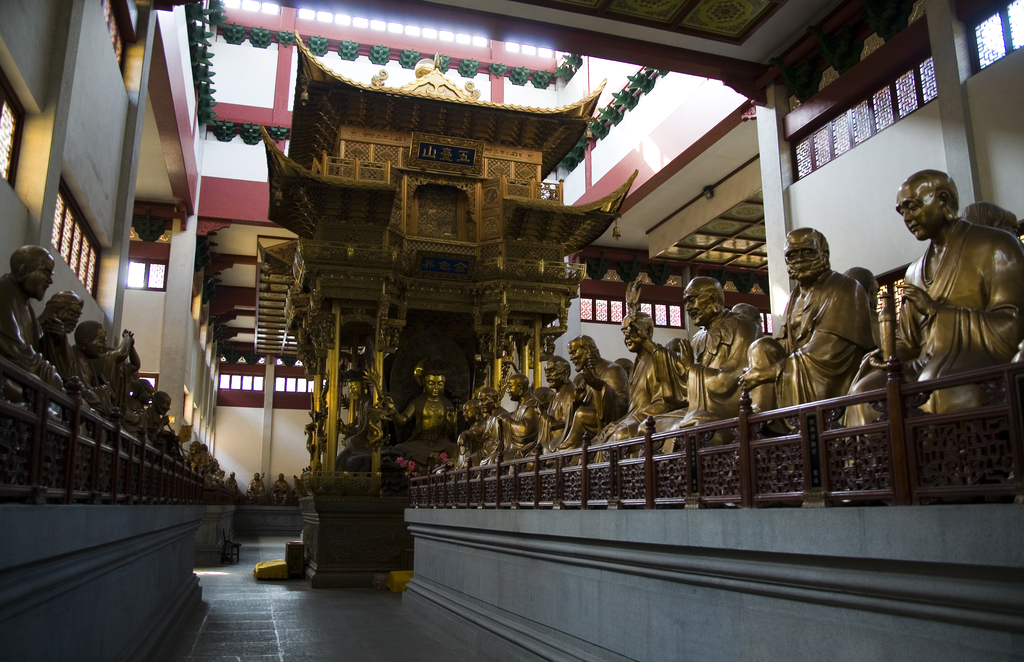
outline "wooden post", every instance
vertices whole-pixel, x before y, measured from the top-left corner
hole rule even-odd
[[[114,426],[112,434],[114,438],[112,463],[111,464],[112,482],[111,491],[112,497],[111,504],[117,504],[118,500],[119,477],[121,460],[120,455],[122,447],[121,422],[120,411],[115,408],[110,417],[110,419]],[[126,492],[128,491],[127,476],[126,477]]]
[[[754,504],[754,488],[756,484],[753,478],[754,470],[749,443],[748,416],[752,413],[752,400],[747,390],[742,390],[741,395],[738,419],[740,486],[740,507],[751,508]]]
[[[517,462],[512,467],[511,473],[513,480],[513,490],[512,499],[510,503],[510,509],[520,509],[520,490],[519,475],[522,464]]]
[[[538,509],[539,507],[541,494],[540,473],[540,468],[541,448],[539,443],[535,449],[534,466],[534,500],[533,508]],[[556,463],[556,483],[557,481],[558,474]],[[553,501],[557,499],[557,491],[556,493],[556,497]]]
[[[534,388],[540,387],[543,383],[543,372],[541,358],[541,345],[542,323],[540,314],[534,316],[533,353],[534,381]]]
[[[65,466],[64,477],[66,492],[63,503],[71,503],[73,499],[75,466],[80,427],[80,420],[82,401],[81,395],[83,386],[78,377],[73,377],[68,382],[65,387],[74,404],[71,414],[69,442],[69,446],[65,454]]]
[[[581,481],[580,504],[580,509],[589,509],[589,477],[588,472],[590,436],[589,431],[585,431],[582,438],[581,471]]]
[[[486,500],[485,491],[485,475],[488,467],[482,466],[479,469],[479,485],[480,491],[479,496],[479,500],[477,504],[477,509],[484,509]]]
[[[644,439],[644,462],[645,484],[645,509],[654,509],[655,505],[655,479],[653,441],[652,437],[654,433],[655,425],[654,417],[648,417],[645,422]]]
[[[495,508],[500,510],[502,499],[502,487],[501,482],[502,472],[503,452],[499,450],[497,454],[496,473],[495,482],[496,480],[495,499]]]
[[[470,507],[471,497],[471,483],[470,470],[472,466],[472,458],[467,458],[466,473],[466,497],[465,506],[467,509]]]
[[[913,490],[910,484],[909,469],[909,456],[905,431],[906,406],[901,392],[902,378],[902,363],[898,357],[894,355],[889,358],[887,365],[888,377],[886,386],[887,392],[886,396],[889,414],[889,432],[894,489],[896,498],[896,505],[907,505],[911,503]]]
[[[442,492],[442,501],[441,505],[443,509],[448,507],[448,480],[449,466],[446,462],[443,469],[443,480],[444,480]]]

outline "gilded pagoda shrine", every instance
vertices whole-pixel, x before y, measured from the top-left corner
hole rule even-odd
[[[555,338],[565,332],[568,309],[584,275],[584,265],[565,262],[565,257],[592,243],[611,226],[636,174],[605,198],[579,207],[562,204],[562,184],[543,181],[584,133],[604,85],[574,104],[547,110],[481,101],[471,82],[460,88],[428,59],[417,63],[415,81],[398,88],[386,87],[384,71],[367,86],[331,72],[300,43],[291,141],[287,157],[264,132],[269,168],[270,204],[268,219],[298,234],[299,240],[265,251],[262,256],[257,344],[280,343],[283,332],[296,335],[298,352],[310,378],[317,377],[316,407],[325,412],[323,470],[332,472],[338,435],[339,371],[362,351],[368,366],[384,379],[400,410],[419,392],[412,373],[428,359],[443,359],[449,374],[446,392],[455,402],[467,400],[475,387],[499,385],[503,366],[513,362],[539,376],[541,356],[550,354]]]

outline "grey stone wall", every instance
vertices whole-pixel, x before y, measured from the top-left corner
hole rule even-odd
[[[404,597],[404,607],[463,637],[483,660],[827,660],[831,662],[870,660],[1024,660],[1024,512],[1019,505],[990,505],[889,508],[662,511],[567,511],[407,510],[405,515],[415,539],[415,576]]]
[[[74,660],[79,661],[160,660],[199,606],[202,592],[192,571],[196,531],[205,511],[205,506],[112,506],[58,505],[48,506],[0,504],[0,527],[5,541],[0,550],[0,658],[15,660]]]

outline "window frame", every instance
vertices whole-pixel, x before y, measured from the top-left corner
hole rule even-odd
[[[58,195],[64,206],[59,231],[61,241],[55,245],[52,240],[53,233],[51,229],[51,245],[64,262],[71,268],[76,277],[90,295],[95,298],[98,290],[100,265],[102,257],[102,248],[85,216],[63,178],[61,178],[59,186]],[[69,214],[73,223],[72,228],[76,227],[80,229],[81,235],[81,242],[78,247],[81,254],[81,246],[88,245],[95,255],[92,273],[92,287],[79,274],[77,267],[72,267],[70,262],[63,254],[62,249],[64,230]],[[53,222],[56,226],[56,217]]]
[[[130,290],[137,291],[166,292],[167,288],[168,260],[153,258],[135,258],[129,257],[128,261],[129,265],[132,263],[141,263],[146,265],[144,276],[144,280],[146,284],[142,287],[133,287],[128,284],[128,276],[126,270],[125,288]],[[162,287],[158,288],[149,286],[149,279],[150,267],[156,263],[165,267],[163,283]]]
[[[987,11],[983,12],[967,24],[969,32],[970,54],[972,73],[976,74],[1006,57],[1016,50],[1024,49],[1024,43],[1014,48],[1012,41],[1012,36],[1009,13],[1009,7],[1016,3],[1012,1],[1000,5],[998,10],[991,13]],[[981,62],[980,45],[978,41],[978,29],[981,25],[995,17],[999,17],[1002,28],[1004,53],[987,65],[982,66]]]
[[[5,103],[10,108],[14,118],[14,127],[10,158],[7,177],[3,178],[13,188],[15,184],[20,151],[21,140],[24,132],[25,111],[13,89],[3,73],[0,69],[0,109]]]

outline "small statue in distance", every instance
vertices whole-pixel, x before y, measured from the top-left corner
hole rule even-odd
[[[246,496],[258,500],[264,499],[267,496],[261,473],[256,472],[249,484],[246,491]]]
[[[229,491],[230,491],[234,494],[240,495],[241,493],[240,489],[239,489],[235,475],[235,472],[231,472],[225,481],[225,485]]]
[[[303,484],[301,479],[297,476],[293,474],[293,482],[295,495],[299,498],[304,498],[308,495]]]
[[[15,250],[10,257],[10,272],[0,277],[0,355],[27,372],[34,374],[49,385],[58,389],[63,386],[61,378],[54,366],[35,348],[42,333],[30,300],[36,299],[41,301],[52,282],[54,260],[45,248],[29,245]],[[21,389],[7,381],[3,388],[4,396],[13,401],[22,401]]]
[[[129,430],[134,431],[141,426],[146,426],[146,408],[151,404],[154,392],[152,384],[146,379],[140,378],[135,381],[123,412],[123,427]]]
[[[168,415],[171,405],[171,399],[170,395],[162,391],[158,391],[153,394],[151,404],[146,410],[145,423],[147,430],[147,435],[149,439],[156,439],[158,434],[165,431],[174,434],[170,427],[170,419]]]
[[[290,490],[290,486],[284,477],[284,473],[280,473],[278,478],[274,483],[272,487],[271,496],[278,505],[282,505],[288,497]]]

